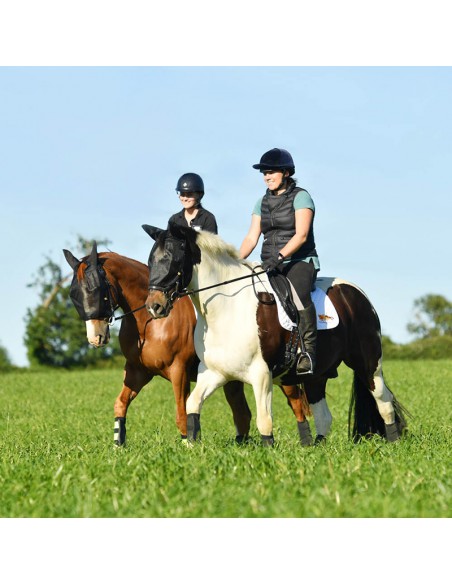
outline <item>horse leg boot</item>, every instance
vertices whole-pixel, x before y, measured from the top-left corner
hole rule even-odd
[[[195,442],[201,438],[200,414],[196,413],[189,413],[187,416],[187,438],[189,442]]]
[[[315,305],[312,302],[309,307],[298,311],[299,320],[299,324],[298,324],[301,342],[302,351],[298,361],[296,369],[298,374],[311,374],[314,372],[316,360],[317,321]]]
[[[115,417],[114,432],[114,442],[115,446],[122,447],[120,446],[125,446],[126,442],[126,417]]]

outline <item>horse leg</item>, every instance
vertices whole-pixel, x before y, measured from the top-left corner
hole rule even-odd
[[[189,442],[194,442],[201,438],[201,434],[200,415],[203,403],[217,388],[225,384],[226,380],[224,376],[212,370],[207,369],[203,363],[199,364],[196,384],[187,400],[186,406],[187,418],[187,438]]]
[[[354,370],[352,397],[349,415],[349,434],[356,442],[361,437],[377,434],[392,442],[400,438],[406,424],[403,414],[403,409],[398,403],[384,381],[382,369],[381,346],[380,336],[375,333],[367,336],[360,342],[360,352],[356,351],[348,358],[343,361]],[[353,428],[351,428],[352,415],[354,412]]]
[[[122,390],[116,399],[114,405],[114,414],[115,418],[114,431],[114,444],[119,447],[126,445],[126,417],[128,408],[133,399],[137,396],[141,389],[145,385],[151,380],[153,376],[145,370],[140,370],[127,362],[124,371],[124,378]]]
[[[304,383],[305,389],[313,416],[316,429],[315,445],[325,440],[330,431],[332,423],[332,416],[326,401],[326,387],[327,379],[322,377],[307,380]]]
[[[172,384],[176,407],[176,424],[180,432],[182,441],[187,439],[187,421],[186,404],[190,391],[190,385],[189,372],[187,369],[185,360],[181,361],[174,361],[169,371],[169,378]]]
[[[273,382],[271,373],[265,365],[266,370],[262,370],[260,366],[255,372],[251,372],[250,379],[254,392],[256,404],[256,423],[261,436],[263,446],[273,446],[274,442],[273,432],[272,411],[272,400]]]
[[[397,439],[405,425],[402,408],[385,384],[382,371],[382,356],[381,329],[378,315],[366,296],[360,291],[352,286],[345,285],[333,286],[330,297],[334,302],[342,322],[346,324],[347,333],[346,335],[345,352],[342,356],[344,363],[354,371],[351,402],[349,412],[349,435],[356,441],[363,437],[375,434],[386,437],[389,442]]]
[[[400,438],[404,425],[398,417],[394,405],[394,397],[392,393],[386,385],[383,376],[381,359],[380,359],[373,377],[374,387],[372,393],[377,405],[378,410],[385,424],[385,435],[388,442],[394,442]]]
[[[248,438],[252,414],[247,402],[244,391],[244,384],[239,381],[230,381],[224,387],[224,391],[226,399],[233,413],[233,418],[236,430],[236,442],[241,443]]]
[[[312,436],[310,426],[308,421],[305,415],[310,413],[309,405],[303,388],[297,385],[289,385],[291,386],[280,385],[280,387],[287,399],[288,404],[294,413],[297,420],[298,429],[300,440],[302,446],[308,446],[312,445]]]

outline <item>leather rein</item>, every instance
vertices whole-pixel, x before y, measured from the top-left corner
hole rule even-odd
[[[181,273],[179,273],[175,289],[171,293],[164,291],[163,292],[167,299],[168,303],[168,310],[165,312],[169,313],[173,306],[175,301],[185,296],[190,296],[200,292],[239,281],[268,273],[264,270],[255,273],[254,268],[249,267],[252,273],[247,275],[236,278],[194,290],[188,290],[185,288],[179,291]],[[114,308],[111,291],[112,287],[105,273],[105,279],[108,284],[110,292],[110,301],[113,314],[111,316],[105,319],[108,323],[110,327],[117,321],[122,319],[147,307],[143,305],[126,313],[117,317],[114,314],[115,311],[118,307],[118,303]],[[253,287],[257,298],[257,296],[254,281],[253,279]],[[270,304],[273,302],[260,301],[265,304]]]

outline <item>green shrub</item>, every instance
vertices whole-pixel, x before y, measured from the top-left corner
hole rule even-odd
[[[385,359],[406,359],[410,360],[423,359],[452,359],[452,336],[448,335],[434,336],[416,340],[407,344],[395,344],[389,337],[383,336],[383,355]]]

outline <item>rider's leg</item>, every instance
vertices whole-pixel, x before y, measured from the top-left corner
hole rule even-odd
[[[293,285],[301,302],[301,306],[297,306],[299,320],[298,324],[300,335],[302,342],[302,351],[297,366],[297,373],[302,374],[313,373],[315,367],[316,355],[317,325],[316,310],[311,298],[311,290],[316,277],[316,271],[312,262],[298,261],[288,265],[287,270],[282,270]]]

